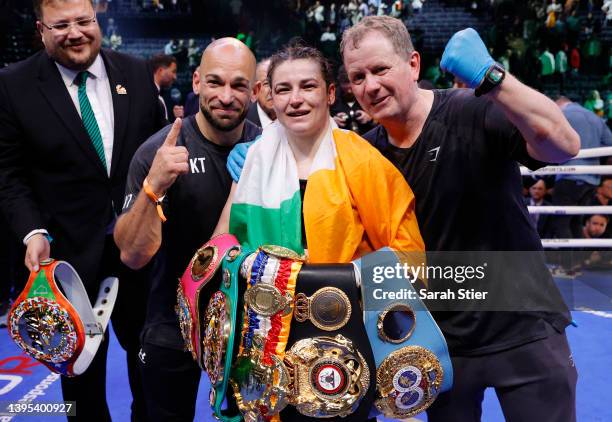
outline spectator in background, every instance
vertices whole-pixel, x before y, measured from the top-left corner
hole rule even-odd
[[[568,65],[568,60],[566,52],[568,46],[564,43],[555,56],[555,69],[558,74],[560,87],[560,91],[562,92],[564,91],[565,81]]]
[[[362,108],[356,100],[344,66],[340,66],[337,77],[338,83],[338,90],[335,101],[330,110],[332,116],[337,125],[342,128],[351,130],[361,135],[372,129],[375,125],[372,119]]]
[[[423,2],[420,0],[413,0],[412,3],[412,9],[414,12],[415,13],[419,13],[421,10],[423,6]]]
[[[119,50],[122,44],[122,38],[119,34],[113,33],[110,37],[109,41],[109,45],[111,49],[116,51]]]
[[[108,21],[105,36],[108,38],[110,38],[110,36],[118,32],[118,28],[113,18],[109,18]]]
[[[570,66],[572,70],[572,74],[574,75],[578,75],[580,70],[581,63],[581,59],[580,52],[578,46],[574,46],[571,51],[570,54]]]
[[[588,204],[588,205],[607,206],[612,206],[612,176],[604,176],[600,184],[597,188],[595,193]]]
[[[602,100],[600,94],[598,90],[594,90],[590,91],[584,104],[584,108],[592,112],[595,112],[598,107],[598,103],[602,102]]]
[[[325,30],[322,34],[320,38],[320,49],[323,54],[328,58],[335,58],[338,46],[337,40],[335,32],[332,31],[330,26],[328,25]]]
[[[580,137],[581,149],[585,149],[606,146],[612,146],[612,134],[602,119],[597,116],[592,112],[562,96],[555,101],[571,125]],[[596,187],[600,182],[600,176],[589,174],[581,175],[577,174],[557,175],[552,201],[556,205],[585,205],[593,195]],[[556,216],[554,226],[555,236],[559,238],[570,238],[579,235],[580,218],[569,216]],[[567,166],[584,165],[599,165],[599,158],[587,158],[585,159],[574,159],[562,164]]]
[[[360,14],[362,18],[369,15],[369,7],[366,1],[364,0],[363,0],[360,5],[359,8],[359,14]]]
[[[337,16],[336,9],[336,5],[335,3],[331,3],[328,14],[328,22],[331,27],[334,28],[336,27],[336,22]]]
[[[269,82],[267,76],[270,63],[270,58],[266,58],[257,63],[255,77],[256,79],[254,91],[256,95],[255,99],[251,103],[246,118],[256,125],[264,129],[271,123],[276,120],[276,114],[272,106],[272,102]]]
[[[195,41],[192,37],[188,42],[187,50],[188,62],[189,69],[192,70],[198,66],[201,55],[201,51],[200,47],[196,45]]]
[[[161,94],[162,89],[167,90],[173,85],[177,78],[177,64],[175,56],[159,54],[152,57],[149,61],[150,67],[153,73],[153,79],[158,91],[158,98],[166,120],[170,119],[167,105],[165,100]],[[173,114],[177,117],[182,117],[183,110],[182,106],[175,106],[173,109]]]
[[[164,47],[164,54],[170,56],[175,54],[178,50],[178,45],[176,40],[175,39],[171,39]]]
[[[612,176],[606,176],[602,178],[601,184],[597,188],[595,194],[586,205],[601,206],[612,206]],[[605,238],[612,238],[612,225],[608,224],[606,228]]]
[[[582,238],[588,239],[605,238],[606,231],[609,221],[609,216],[601,214],[594,214],[587,217],[584,225],[582,231]]]
[[[525,201],[526,206],[548,206],[552,204],[544,198],[547,192],[547,187],[544,179],[538,179],[529,189],[529,197]],[[550,238],[553,236],[551,215],[547,214],[539,214],[535,213],[530,215],[537,229],[540,238]]]
[[[313,7],[314,19],[318,27],[321,28],[323,25],[325,21],[325,6],[320,3],[320,1],[316,0],[315,5]]]
[[[547,46],[544,51],[540,54],[539,59],[541,67],[540,70],[540,77],[543,82],[550,82],[555,72],[555,58],[549,50]]]
[[[601,9],[605,14],[605,25],[608,26],[612,21],[612,0],[606,0],[603,4]]]

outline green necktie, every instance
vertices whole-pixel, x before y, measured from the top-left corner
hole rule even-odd
[[[104,147],[101,133],[92,108],[86,92],[86,82],[90,72],[82,71],[76,77],[75,82],[78,87],[78,97],[83,124],[102,163],[106,170],[107,166],[105,156]]]

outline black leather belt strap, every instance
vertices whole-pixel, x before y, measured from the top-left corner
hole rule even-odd
[[[325,421],[352,422],[361,422],[366,421],[375,399],[376,387],[376,367],[372,350],[368,339],[363,321],[363,314],[359,299],[360,295],[356,283],[353,264],[319,264],[315,265],[304,265],[298,276],[295,294],[302,293],[310,297],[321,288],[328,287],[335,287],[343,291],[349,299],[352,310],[348,322],[338,330],[330,331],[325,331],[312,324],[309,319],[303,322],[292,320],[290,335],[286,350],[289,350],[294,343],[301,339],[322,336],[333,336],[340,334],[352,341],[355,348],[363,355],[370,369],[370,386],[356,411],[349,416],[343,417],[325,418]],[[301,415],[293,406],[287,406],[281,413],[281,420],[294,422],[310,421],[319,422],[322,420]]]

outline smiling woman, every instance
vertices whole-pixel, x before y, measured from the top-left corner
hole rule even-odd
[[[330,106],[336,97],[329,64],[317,49],[299,44],[289,45],[272,57],[268,73],[273,106],[278,120],[265,129],[260,140],[250,148],[239,183],[233,189],[215,233],[230,231],[242,243],[255,248],[264,244],[272,244],[286,247],[300,253],[307,251],[308,263],[344,263],[386,246],[403,251],[423,251],[424,247],[414,213],[414,196],[401,175],[381,154],[355,133],[338,129],[330,116]]]

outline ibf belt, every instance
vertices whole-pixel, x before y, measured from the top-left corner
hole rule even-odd
[[[375,362],[363,322],[354,266],[350,264],[303,264],[297,280],[293,320],[287,349],[300,353],[286,352],[291,355],[289,362],[292,385],[289,402],[295,406],[287,406],[281,413],[281,420],[298,420],[303,421],[318,418],[340,417],[347,422],[360,422],[366,420],[375,398]],[[350,383],[349,393],[341,394],[330,386],[339,386],[341,379],[344,387]],[[344,354],[332,363],[329,350]],[[314,375],[318,370],[322,368],[321,376]],[[330,347],[331,341],[338,342],[336,346]],[[334,377],[327,377],[329,383],[324,382],[327,374]],[[306,341],[309,348],[303,347]],[[314,377],[308,378],[308,372]],[[319,365],[327,361],[323,367]]]
[[[9,332],[12,338],[27,354],[44,364],[52,371],[70,377],[82,374],[90,365],[102,341],[118,293],[118,278],[107,278],[102,282],[96,303],[93,309],[81,280],[75,269],[67,262],[50,259],[41,262],[39,271],[30,273],[26,286],[13,305],[8,316]],[[61,286],[64,293],[58,287],[56,279]]]
[[[283,362],[293,311],[294,294],[297,276],[303,263],[303,258],[294,252],[285,248],[274,246],[262,246],[254,256],[243,265],[247,286],[244,295],[244,317],[238,356],[232,372],[231,383],[238,406],[247,421],[278,420],[277,414],[286,406],[288,398],[289,374]]]
[[[438,394],[451,388],[453,376],[452,367],[445,339],[437,325],[410,282],[404,278],[388,277],[382,282],[375,282],[376,278],[374,274],[380,275],[386,268],[395,268],[399,261],[395,253],[386,247],[376,252],[369,254],[354,262],[361,275],[361,288],[366,330],[373,350],[376,363],[377,397],[375,403],[376,408],[386,416],[401,419],[410,417],[428,408],[436,398]],[[386,299],[390,297],[402,297],[402,300]],[[395,276],[395,271],[388,271]],[[406,294],[406,290],[413,292]]]
[[[205,289],[209,293],[215,290],[211,287],[211,281],[219,269],[224,258],[229,255],[236,255],[240,250],[240,244],[232,234],[222,234],[212,238],[196,251],[180,280],[177,292],[177,304],[175,309],[178,316],[182,335],[185,342],[185,350],[191,352],[193,359],[206,371],[207,369],[205,355],[207,349],[202,344],[203,332],[206,328],[203,324],[204,315],[200,315],[202,306],[201,299],[208,300],[209,296],[203,293]]]

